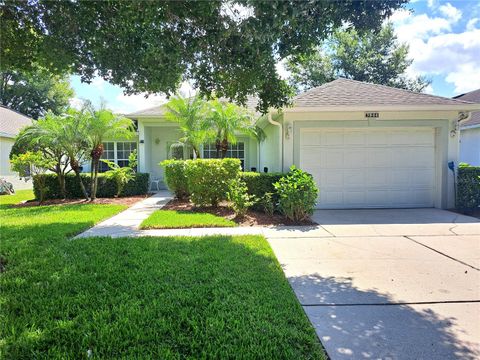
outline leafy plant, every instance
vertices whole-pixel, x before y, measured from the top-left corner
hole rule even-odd
[[[160,164],[164,169],[164,176],[165,182],[169,190],[173,192],[178,199],[184,199],[189,196],[188,185],[186,174],[186,161],[182,160],[163,160]]]
[[[191,200],[196,206],[217,206],[220,201],[226,199],[229,183],[233,179],[237,178],[241,167],[240,159],[229,159],[204,159],[190,160],[186,161],[186,173],[188,188]]]
[[[55,160],[49,159],[44,158],[42,152],[38,151],[39,152],[27,152],[23,154],[18,155],[14,155],[12,159],[10,160],[13,171],[18,172],[21,177],[25,177],[31,174],[36,178],[37,183],[40,194],[39,203],[42,204],[48,189],[46,185],[45,173],[47,172],[49,168],[55,165]]]
[[[114,162],[107,160],[101,160],[109,166],[110,170],[105,172],[105,176],[114,180],[117,186],[117,190],[116,197],[119,197],[125,186],[128,182],[134,179],[134,171],[129,167],[121,167]]]
[[[260,202],[261,202],[262,208],[265,213],[270,216],[274,215],[275,209],[275,204],[276,206],[273,193],[265,193]]]
[[[138,159],[137,161],[138,156],[137,149],[135,149],[129,154],[128,161],[128,167],[132,169],[132,171],[137,172],[138,163]]]
[[[275,189],[274,184],[281,178],[286,174],[282,173],[269,173],[247,172],[240,173],[240,178],[246,183],[248,190],[249,194],[255,195],[260,201],[253,206],[254,209],[260,211],[264,211],[263,200],[266,194],[270,192],[273,204],[278,204],[278,196]]]
[[[279,207],[285,216],[291,220],[297,222],[308,219],[310,215],[312,215],[317,200],[318,190],[313,177],[309,174],[293,166],[292,165],[289,172],[277,182],[274,186],[279,196]]]
[[[472,166],[466,163],[460,163],[458,167],[457,183],[456,206],[459,209],[465,211],[470,211],[480,207],[480,167]]]
[[[229,187],[227,195],[227,199],[231,202],[231,206],[235,213],[237,217],[241,218],[244,217],[249,208],[254,204],[257,200],[255,196],[248,193],[248,189],[246,185],[242,180],[236,178],[229,181]]]

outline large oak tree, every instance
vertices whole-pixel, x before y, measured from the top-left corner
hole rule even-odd
[[[248,94],[256,94],[260,96],[259,109],[264,111],[270,106],[279,107],[289,102],[290,86],[278,76],[275,64],[288,56],[307,52],[341,25],[347,23],[359,30],[376,28],[407,0],[340,0],[336,1],[314,0],[306,1],[284,0],[150,1],[62,1],[30,0],[2,2],[0,11],[2,39],[1,53],[2,67],[9,69],[26,69],[35,59],[52,71],[71,70],[81,75],[83,80],[88,82],[97,75],[126,89],[127,93],[158,92],[173,93],[182,81],[189,78],[202,94],[226,97],[242,103]]]

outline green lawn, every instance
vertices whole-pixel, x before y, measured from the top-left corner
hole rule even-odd
[[[84,204],[74,205],[20,208],[0,208],[1,240],[0,253],[6,269],[0,276],[0,359],[46,359],[87,358],[87,351],[91,349],[92,358],[167,359],[194,358],[262,358],[323,359],[323,353],[314,332],[293,293],[267,242],[261,237],[153,238],[95,238],[68,240],[70,236],[121,210],[122,206]]]
[[[141,229],[145,229],[164,228],[162,229],[171,228],[181,228],[204,227],[231,227],[236,226],[236,223],[225,218],[208,213],[200,213],[184,211],[166,210],[157,210],[146,219],[145,219],[141,225]]]
[[[30,200],[34,199],[34,195],[32,190],[19,190],[13,195],[0,195],[0,206],[6,207],[8,205],[16,204],[26,200]]]

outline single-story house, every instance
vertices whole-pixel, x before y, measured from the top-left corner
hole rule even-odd
[[[463,100],[446,98],[345,79],[339,79],[302,93],[294,98],[293,106],[280,111],[272,110],[267,114],[258,118],[257,125],[263,128],[267,136],[265,140],[259,143],[252,138],[240,137],[238,142],[231,146],[228,156],[241,159],[244,170],[286,172],[293,164],[312,174],[320,189],[317,208],[330,209],[357,208],[401,208],[424,207],[449,208],[454,207],[454,177],[447,164],[452,161],[458,165],[459,153],[459,127],[462,119],[468,117],[470,112],[480,110],[480,105]],[[106,143],[104,157],[119,163],[125,162],[131,149],[138,148],[139,171],[150,173],[153,179],[163,180],[163,171],[158,162],[172,157],[171,145],[180,137],[178,125],[164,120],[165,106],[160,106],[126,115],[138,122],[138,139],[126,141],[111,141]],[[215,149],[206,143],[202,150],[205,158],[214,157]],[[254,108],[254,101],[249,101],[246,107]],[[190,154],[186,149],[182,157],[189,158]]]
[[[14,139],[21,129],[24,127],[32,124],[32,119],[22,114],[0,104],[0,178],[4,179],[9,182],[12,183],[15,190],[32,188],[32,183],[19,178],[17,173],[11,171],[9,160],[10,151],[14,143]]]
[[[475,166],[480,166],[480,112],[472,112],[469,118],[463,122],[460,128],[460,152],[459,161],[462,162],[468,163]],[[467,101],[476,103],[480,103],[480,89],[479,89],[454,97],[454,99]]]

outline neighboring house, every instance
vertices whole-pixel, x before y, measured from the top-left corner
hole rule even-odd
[[[460,132],[460,154],[459,161],[468,163],[476,166],[480,166],[480,112],[473,112],[469,119],[461,123]],[[480,89],[479,89],[454,97],[454,99],[462,100],[476,103],[480,103]]]
[[[238,143],[232,146],[227,156],[241,159],[244,169],[270,172],[287,171],[291,165],[296,165],[312,174],[320,189],[318,208],[334,209],[351,208],[401,208],[424,207],[450,208],[454,206],[454,177],[447,167],[450,161],[458,162],[459,141],[457,132],[459,113],[480,110],[480,104],[343,79],[339,79],[308,91],[295,97],[293,107],[284,109],[280,112],[274,110],[258,119],[256,123],[266,131],[267,139],[259,144],[255,139],[240,137]],[[180,136],[178,125],[164,120],[165,106],[160,106],[126,115],[138,121],[138,138],[131,141],[112,141],[106,144],[104,156],[119,163],[125,162],[131,149],[138,148],[139,171],[150,173],[153,179],[163,179],[163,171],[158,162],[172,157],[171,146]],[[214,157],[215,150],[207,144],[202,149],[204,158]],[[192,157],[186,148],[181,156],[186,159]],[[246,107],[253,108],[255,103],[250,100]]]
[[[31,119],[24,115],[8,108],[4,106],[0,105],[0,178],[4,178],[9,182],[13,184],[15,190],[32,188],[32,184],[31,181],[26,182],[18,177],[17,173],[11,171],[10,167],[9,158],[10,151],[14,143],[14,138],[23,127],[33,124]]]

